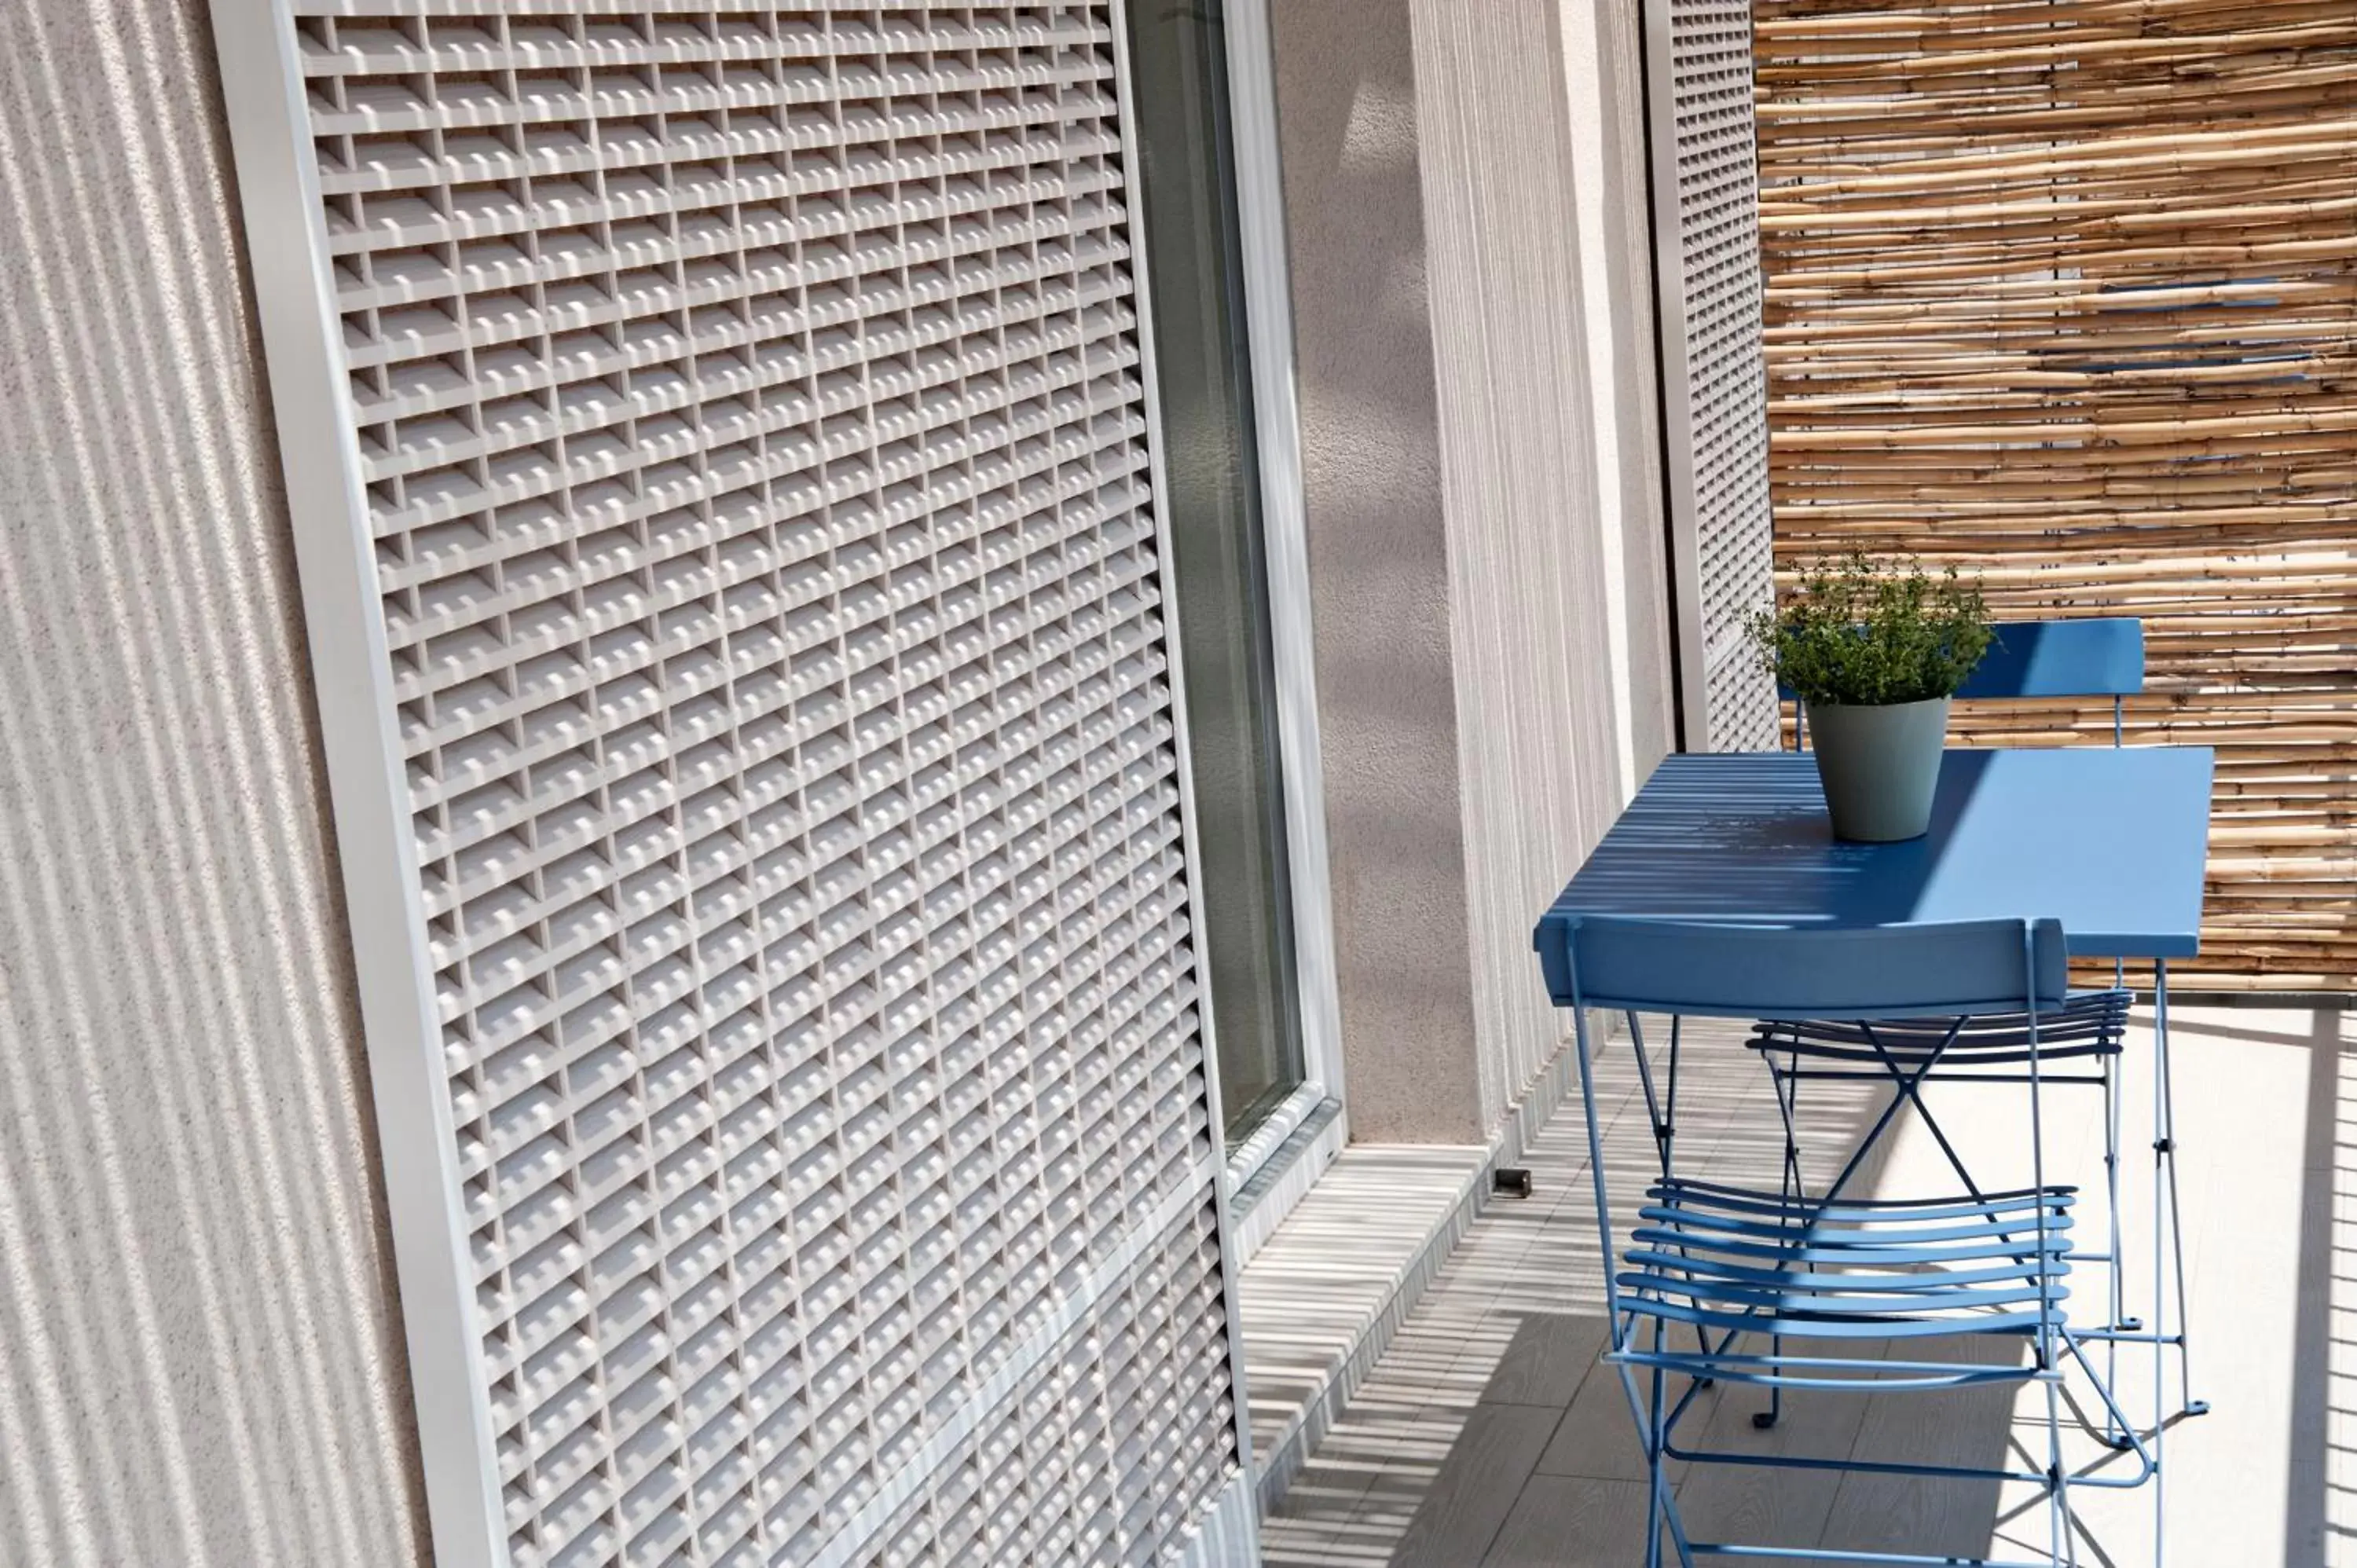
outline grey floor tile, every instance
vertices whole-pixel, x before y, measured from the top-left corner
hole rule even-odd
[[[1845,1479],[1842,1472],[1698,1462],[1687,1466],[1677,1495],[1686,1531],[1691,1539],[1759,1545],[1803,1547],[1817,1545]],[[1678,1434],[1682,1447],[1752,1457],[1847,1459],[1852,1457],[1868,1400],[1844,1392],[1797,1390],[1788,1395],[1776,1426],[1763,1431],[1753,1426],[1753,1416],[1769,1407],[1767,1391],[1732,1386],[1723,1391],[1709,1420]],[[1855,1348],[1860,1359],[1879,1356],[1879,1343]]]
[[[1260,1532],[1264,1568],[1335,1568],[1349,1563],[1347,1520],[1340,1524],[1313,1523],[1297,1519],[1274,1518],[1265,1520]]]
[[[1596,1368],[1609,1331],[1600,1313],[1539,1312],[1501,1316],[1514,1326],[1512,1338],[1480,1395],[1484,1402],[1568,1408],[1583,1382]]]
[[[1851,1473],[1844,1477],[1820,1545],[1854,1551],[1882,1550],[1973,1556],[1986,1553],[1998,1515],[2001,1484],[1995,1480]],[[1882,1462],[1983,1468],[2035,1467],[2044,1463],[2021,1451],[2013,1416],[2021,1384],[1988,1383],[1956,1389],[1864,1398],[1855,1455]],[[1957,1337],[1909,1342],[1904,1353],[1915,1359],[2002,1365],[2020,1363],[2024,1352],[2018,1341]]]
[[[1512,1509],[1562,1412],[1523,1405],[1480,1405],[1468,1417],[1458,1442],[1418,1507],[1393,1560],[1394,1568],[1459,1568],[1480,1563]]]
[[[1644,1483],[1534,1475],[1526,1485],[1479,1568],[1627,1568],[1642,1562],[1649,1491]]]
[[[1619,1369],[1598,1364],[1582,1384],[1536,1468],[1548,1475],[1601,1479],[1645,1480],[1648,1473],[1647,1461]],[[1697,1395],[1697,1406],[1684,1420],[1697,1430],[1711,1417],[1709,1406],[1721,1397],[1722,1391],[1713,1389]],[[1666,1470],[1673,1486],[1682,1480],[1684,1466],[1671,1460]],[[1682,1380],[1672,1381],[1664,1399],[1674,1402]],[[1642,1375],[1638,1379],[1641,1396],[1649,1389]]]

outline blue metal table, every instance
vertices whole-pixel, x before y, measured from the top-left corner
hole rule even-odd
[[[1798,753],[1684,755],[1666,757],[1544,917],[1541,929],[1579,915],[1610,915],[1824,928],[1992,918],[2058,918],[2078,956],[2165,960],[2197,952],[2214,757],[2210,747],[2086,747],[2035,750],[1951,750],[1944,755],[1931,825],[1925,837],[1895,844],[1852,844],[1832,839],[1813,756]]]
[[[2156,1521],[2162,1516],[2161,1436],[2169,1420],[2162,1357],[2177,1351],[2183,1415],[2204,1413],[2208,1402],[2193,1399],[2169,1058],[2167,961],[2198,952],[2214,760],[2211,747],[2089,748],[1950,750],[1944,754],[1930,828],[1921,839],[1889,844],[1848,843],[1832,838],[1813,757],[1805,753],[1684,755],[1665,758],[1542,918],[1534,940],[1544,965],[1560,963],[1568,925],[1581,916],[1612,916],[1815,929],[1991,919],[2059,920],[2073,955],[2153,963],[2153,1321],[2125,1318],[2083,1337],[2149,1347],[2155,1358],[2150,1451]],[[1650,1106],[1653,1100],[1641,1035],[1635,1036]],[[2167,1322],[2168,1273],[2174,1273],[2175,1329]],[[2115,1144],[2119,1101],[2105,1090]]]

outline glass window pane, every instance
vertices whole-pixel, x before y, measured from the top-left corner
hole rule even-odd
[[[1187,688],[1207,950],[1224,1116],[1232,1141],[1245,1134],[1304,1080],[1294,963],[1265,563],[1262,540],[1221,9],[1218,0],[1130,0],[1128,11],[1148,271],[1173,548],[1172,575]]]

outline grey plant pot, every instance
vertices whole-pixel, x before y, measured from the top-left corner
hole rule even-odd
[[[1927,831],[1940,768],[1950,702],[1944,697],[1912,703],[1884,705],[1808,704],[1808,730],[1835,837],[1855,842],[1885,843],[1918,838]]]

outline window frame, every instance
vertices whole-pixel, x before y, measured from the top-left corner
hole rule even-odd
[[[1261,1123],[1226,1153],[1230,1201],[1238,1202],[1239,1250],[1246,1257],[1348,1140],[1348,1125],[1317,696],[1296,361],[1268,0],[1223,0],[1222,13],[1238,231],[1275,678],[1283,814],[1286,832],[1304,1079]]]

